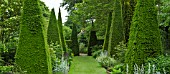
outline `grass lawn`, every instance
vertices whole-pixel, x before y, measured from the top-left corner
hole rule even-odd
[[[95,60],[95,59],[90,56],[77,56],[73,58],[73,62],[70,68],[69,74],[106,74],[106,70],[100,66],[98,62],[96,61]]]

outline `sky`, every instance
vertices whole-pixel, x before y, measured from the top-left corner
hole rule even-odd
[[[59,6],[61,10],[62,20],[63,23],[67,21],[67,17],[66,16],[68,15],[67,10],[63,10],[65,9],[60,7],[60,3],[64,2],[61,0],[40,0],[42,1],[47,5],[45,6],[49,7],[50,11],[53,7],[55,10],[56,18],[58,18],[58,14],[59,8]]]

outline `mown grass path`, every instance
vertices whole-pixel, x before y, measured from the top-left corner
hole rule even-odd
[[[95,59],[90,56],[77,56],[73,58],[73,62],[70,68],[70,70],[68,74],[106,74],[106,70],[100,66],[98,62],[96,61],[95,60]]]

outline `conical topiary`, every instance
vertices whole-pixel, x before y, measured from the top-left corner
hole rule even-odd
[[[97,45],[97,39],[96,32],[94,28],[94,23],[92,19],[92,28],[90,32],[90,35],[88,43],[88,56],[91,56],[92,54],[92,50],[93,46]]]
[[[75,56],[79,56],[79,47],[77,35],[77,28],[75,24],[73,24],[72,31],[71,39],[72,41],[72,46],[71,47],[73,52]]]
[[[144,62],[147,58],[152,58],[160,55],[161,53],[162,55],[162,46],[161,42],[160,33],[157,20],[157,13],[155,9],[155,1],[153,0],[138,0],[137,3],[134,14],[132,21],[132,23],[130,29],[130,35],[128,45],[128,50],[125,57],[126,58],[125,61],[129,66],[129,74],[132,74],[134,69],[134,65],[137,64],[140,68]]]
[[[108,50],[109,39],[110,31],[111,24],[112,20],[112,12],[110,12],[108,17],[108,21],[106,29],[105,37],[103,46],[103,50]]]
[[[52,43],[56,43],[56,40],[59,44],[60,42],[59,34],[57,22],[55,14],[54,7],[51,11],[50,19],[48,27],[47,35],[48,39],[48,43],[49,45],[52,41]]]
[[[61,45],[64,52],[65,52],[66,54],[67,50],[65,39],[63,33],[63,28],[62,21],[60,8],[59,7],[58,20],[58,27],[60,39],[60,45]]]
[[[115,5],[114,3],[115,7],[114,5],[113,19],[110,31],[111,31],[109,41],[108,51],[110,52],[110,55],[114,55],[115,53],[114,47],[120,43],[118,42],[124,41],[124,35],[123,20],[122,15],[122,11],[121,7],[122,9],[121,0],[115,0]]]
[[[39,0],[24,0],[24,3],[22,15],[20,28],[20,32],[18,48],[16,51],[16,58],[15,56],[16,66],[17,64],[18,68],[22,70],[22,72],[25,72],[25,74],[52,74],[51,61],[49,52],[46,38],[45,37],[46,34],[43,33],[45,33],[44,29],[43,25],[44,26],[42,14],[39,4]]]

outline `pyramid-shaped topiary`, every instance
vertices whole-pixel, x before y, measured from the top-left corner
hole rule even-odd
[[[111,31],[109,41],[108,50],[112,56],[113,54],[114,56],[115,52],[114,47],[120,43],[118,42],[124,41],[124,33],[123,22],[122,13],[122,9],[121,0],[115,0],[115,3],[113,15],[113,19],[112,24],[110,30]]]
[[[148,58],[152,58],[158,56],[162,53],[162,46],[161,42],[160,33],[157,20],[157,13],[155,9],[155,1],[153,0],[138,0],[137,3],[134,14],[132,21],[132,23],[130,29],[130,35],[128,45],[128,50],[126,54],[125,61],[129,66],[129,74],[132,74],[134,69],[133,67],[136,63],[140,68],[140,66],[145,63],[143,62]]]
[[[108,50],[109,38],[110,33],[110,29],[112,21],[112,12],[110,12],[107,20],[108,20],[107,26],[106,29],[105,37],[103,46],[103,50]]]
[[[71,47],[73,52],[75,56],[79,56],[79,47],[77,35],[77,28],[75,24],[73,24],[72,31],[71,39],[72,41],[72,46]]]
[[[49,45],[52,41],[52,43],[56,43],[56,40],[59,44],[60,42],[59,34],[57,22],[55,14],[54,7],[51,11],[50,19],[48,27],[47,35],[48,39],[48,43]]]
[[[42,14],[39,4],[39,0],[24,0],[24,3],[22,15],[20,29],[19,43],[18,48],[16,51],[16,55],[15,59],[17,67],[27,74],[52,74],[51,61],[49,51],[47,45],[47,41],[45,37],[44,30],[44,25],[43,21]]]
[[[64,52],[65,52],[66,54],[67,50],[65,39],[63,33],[63,28],[62,21],[60,8],[59,7],[58,20],[58,27],[60,39],[60,43]]]

